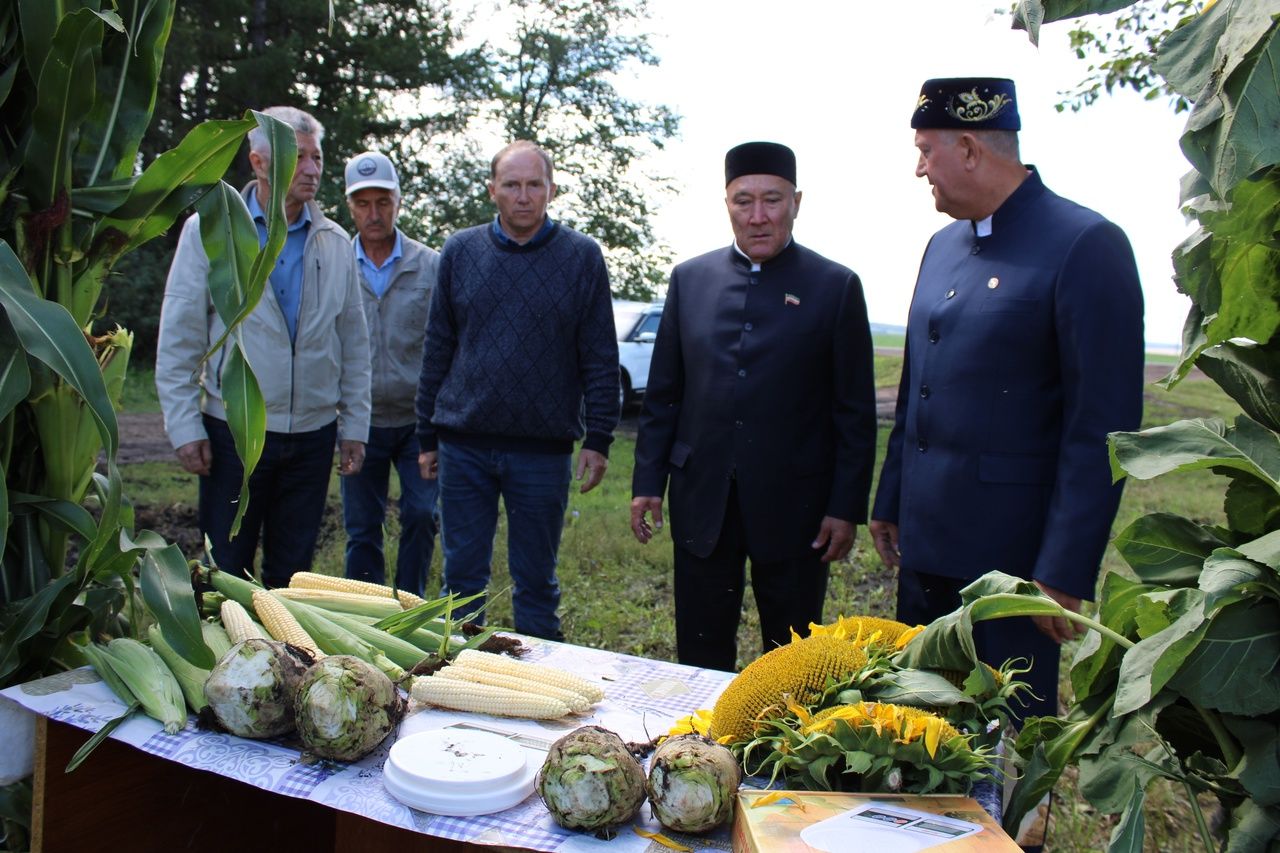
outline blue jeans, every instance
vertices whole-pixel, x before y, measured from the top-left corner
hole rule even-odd
[[[555,570],[571,478],[571,456],[482,449],[441,441],[438,456],[444,562],[444,591],[464,596],[484,592],[490,579],[493,544],[497,524],[499,496],[505,504],[508,528],[508,567],[513,586],[514,628],[520,633],[555,640],[563,640],[557,611],[561,595]],[[468,611],[483,603],[483,597],[467,607]]]
[[[421,479],[418,463],[419,446],[414,424],[396,427],[370,427],[362,470],[358,475],[340,478],[344,525],[347,536],[345,572],[346,577],[383,584],[387,582],[383,546],[383,532],[391,468],[394,464],[401,488],[399,507],[400,537],[395,579],[395,587],[423,597],[430,567],[436,530],[437,481]]]
[[[199,477],[199,519],[202,532],[210,538],[214,560],[221,569],[252,578],[255,552],[261,537],[262,547],[262,582],[269,587],[286,586],[293,573],[310,569],[323,516],[336,440],[336,421],[326,427],[303,433],[267,432],[261,459],[250,476],[249,489],[250,500],[237,537],[228,537],[239,499],[243,469],[227,422],[206,415],[202,418],[211,444],[212,464],[210,474]]]

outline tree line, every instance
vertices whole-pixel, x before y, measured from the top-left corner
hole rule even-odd
[[[157,89],[154,118],[138,152],[141,165],[149,162],[202,121],[241,115],[247,109],[288,103],[310,111],[325,125],[326,177],[318,201],[349,229],[341,178],[342,166],[351,155],[370,148],[387,153],[400,169],[403,197],[400,227],[408,234],[438,248],[449,234],[493,216],[485,188],[489,157],[505,140],[532,139],[554,154],[559,192],[554,212],[559,219],[597,239],[605,249],[616,296],[647,299],[665,276],[671,253],[655,237],[651,221],[654,205],[668,189],[668,179],[642,174],[636,166],[677,134],[679,118],[668,107],[629,98],[616,84],[620,76],[659,63],[644,27],[649,15],[644,0],[481,0],[464,13],[446,0],[333,0],[333,15],[322,0],[209,0],[178,4]],[[135,333],[135,357],[147,361],[153,356],[164,282],[177,232],[151,243],[121,260],[98,326],[124,325]],[[252,178],[243,152],[225,179],[237,188]]]

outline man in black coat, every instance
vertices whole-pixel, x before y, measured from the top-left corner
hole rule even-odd
[[[1034,581],[1046,594],[1075,612],[1092,593],[1119,500],[1121,487],[1112,484],[1106,437],[1109,432],[1137,428],[1141,417],[1144,348],[1142,297],[1134,258],[1125,234],[1102,216],[1048,191],[1035,168],[1022,165],[1018,150],[1019,119],[1012,80],[982,78],[927,80],[912,120],[919,157],[916,174],[930,181],[937,209],[957,219],[932,237],[922,260],[909,315],[896,415],[872,513],[872,539],[885,564],[899,569],[898,619],[925,623],[959,606],[959,589],[988,571],[998,570]],[[993,665],[1018,656],[1034,662],[1027,679],[1038,697],[1025,713],[1056,715],[1059,644],[1075,635],[1073,624],[1060,617],[979,622],[974,631],[978,653]]]
[[[631,522],[636,538],[646,543],[663,524],[663,494],[668,493],[674,552],[674,581],[678,656],[681,663],[730,671],[736,669],[736,639],[748,557],[765,651],[789,641],[792,628],[804,635],[810,622],[821,622],[830,563],[849,555],[856,525],[865,521],[875,446],[874,381],[870,335],[861,283],[854,272],[794,243],[790,234],[801,200],[793,151],[777,143],[751,142],[730,150],[726,157],[726,197],[735,243],[683,263],[674,268],[654,350],[636,447]]]

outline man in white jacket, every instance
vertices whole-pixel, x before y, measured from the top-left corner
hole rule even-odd
[[[242,324],[239,342],[261,388],[266,404],[266,440],[260,460],[251,477],[249,505],[237,537],[229,537],[244,471],[227,424],[221,388],[226,349],[201,364],[200,360],[225,329],[211,302],[208,287],[209,260],[203,247],[198,214],[185,222],[166,284],[157,350],[156,381],[167,433],[184,469],[199,476],[199,520],[219,568],[252,576],[256,546],[262,541],[262,581],[269,586],[284,586],[294,572],[310,568],[323,515],[335,442],[340,448],[339,474],[352,475],[361,469],[370,421],[370,354],[355,263],[348,234],[325,217],[314,200],[321,176],[323,128],[312,115],[291,107],[274,107],[263,111],[293,127],[297,135],[298,163],[284,202],[288,236],[260,302]],[[268,137],[257,128],[249,133],[250,163],[257,179],[246,186],[242,195],[258,229],[260,245],[265,243],[271,152]]]

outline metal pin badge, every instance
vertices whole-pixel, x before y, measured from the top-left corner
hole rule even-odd
[[[987,287],[990,289],[996,289],[999,285],[999,279],[996,277],[991,277],[987,283]]]

